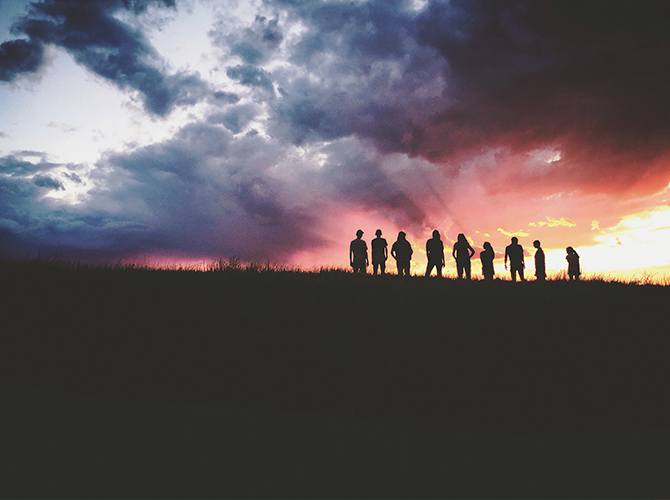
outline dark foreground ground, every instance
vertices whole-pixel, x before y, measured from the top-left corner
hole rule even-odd
[[[438,279],[356,276],[341,272],[303,273],[226,270],[219,272],[158,271],[1,262],[3,328],[0,337],[0,371],[6,478],[0,496],[172,497],[479,496],[658,496],[670,486],[667,476],[670,417],[667,317],[670,288],[600,282],[466,283]]]

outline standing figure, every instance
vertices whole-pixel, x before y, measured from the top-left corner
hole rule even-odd
[[[537,249],[534,257],[535,261],[535,275],[538,281],[546,281],[546,276],[545,255],[543,249],[541,248],[541,244],[539,240],[535,240],[532,245]]]
[[[385,273],[385,263],[388,257],[388,245],[386,240],[381,237],[382,233],[381,229],[377,229],[375,233],[377,237],[371,241],[371,250],[372,256],[373,274],[377,276],[378,268],[383,276]]]
[[[438,276],[442,277],[442,269],[445,265],[444,246],[438,230],[434,230],[432,234],[434,236],[426,242],[426,253],[428,261],[425,276],[430,276],[433,267],[435,267]]]
[[[510,269],[512,281],[516,282],[516,275],[518,272],[521,281],[526,281],[524,275],[525,263],[523,249],[518,243],[518,237],[511,237],[511,244],[506,247],[504,259],[505,269],[508,269],[507,265],[508,257],[510,262]]]
[[[368,256],[367,245],[365,241],[361,239],[361,238],[364,233],[360,228],[356,233],[357,238],[350,243],[350,263],[354,273],[366,273],[366,268],[369,263]]]
[[[495,273],[493,263],[495,257],[495,253],[490,243],[486,241],[483,245],[484,249],[480,254],[480,258],[482,265],[482,272],[484,279],[488,281],[492,280]]]
[[[471,259],[475,252],[463,233],[460,233],[455,244],[453,245],[452,256],[456,260],[458,279],[462,279],[464,272],[467,280],[471,280]]]
[[[566,259],[568,262],[568,275],[570,280],[579,280],[581,275],[579,255],[577,253],[572,247],[567,247],[566,250],[567,254]]]
[[[410,263],[413,252],[411,245],[406,239],[406,233],[400,230],[397,241],[392,245],[391,254],[396,261],[399,276],[410,276]]]

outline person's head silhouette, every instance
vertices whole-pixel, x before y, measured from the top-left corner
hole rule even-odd
[[[491,242],[484,242],[483,247],[486,250],[491,250],[492,252],[492,247],[490,243]]]
[[[512,244],[518,244],[518,238],[516,237],[512,237],[511,240]]]
[[[570,246],[566,248],[567,255],[568,254],[572,254],[576,253],[573,247]]]
[[[405,240],[406,238],[406,233],[402,231],[401,230],[398,234],[398,240]]]
[[[541,245],[541,242],[539,240],[535,240],[533,243],[533,245],[534,247],[539,249]]]
[[[438,239],[440,239],[440,234],[438,230],[434,230],[432,234],[433,238]]]
[[[359,238],[360,239],[364,233],[360,228],[359,230],[357,230],[356,234],[357,238]]]
[[[463,233],[459,233],[461,234],[458,234],[457,240],[462,243],[465,242],[467,242],[467,240],[464,234]]]
[[[376,236],[379,237],[383,234],[382,233],[381,229],[377,229],[375,233]]]

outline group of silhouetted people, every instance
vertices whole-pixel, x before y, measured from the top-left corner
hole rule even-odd
[[[509,269],[512,281],[526,281],[524,274],[525,266],[524,251],[517,238],[512,236],[510,245],[505,248],[504,259],[505,270]],[[462,232],[453,246],[452,255],[456,262],[458,279],[471,279],[471,259],[476,253]],[[431,238],[426,243],[427,266],[424,276],[430,276],[434,267],[438,276],[442,277],[442,269],[445,265],[444,246],[438,230],[434,230]],[[398,276],[409,276],[413,250],[404,231],[399,231],[397,240],[391,247],[391,255],[396,261]],[[359,229],[350,245],[350,264],[355,273],[366,273],[366,269],[369,264],[367,243],[362,239],[364,232]],[[389,254],[387,241],[382,236],[382,230],[376,229],[376,238],[371,241],[373,274],[386,274],[386,263]],[[483,246],[484,250],[480,252],[482,271],[485,280],[493,280],[495,273],[494,266],[495,252],[490,242],[485,242]],[[535,256],[535,276],[538,281],[546,281],[545,255],[539,240],[534,240],[533,245],[536,249]],[[567,247],[568,275],[570,280],[578,280],[581,274],[579,256],[572,247]]]

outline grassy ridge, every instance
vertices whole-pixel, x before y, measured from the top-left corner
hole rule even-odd
[[[192,270],[155,270],[130,266],[95,266],[12,261],[0,263],[0,281],[10,294],[2,306],[6,327],[0,337],[0,377],[17,383],[86,394],[397,417],[462,423],[492,429],[553,430],[658,426],[667,420],[667,389],[670,377],[667,361],[667,321],[668,287],[599,281],[531,283],[463,282],[448,279],[357,276],[336,269],[310,273],[222,264],[205,273]]]

